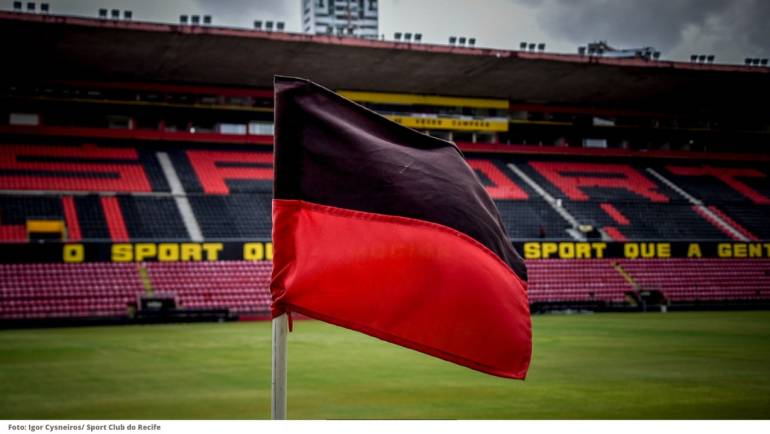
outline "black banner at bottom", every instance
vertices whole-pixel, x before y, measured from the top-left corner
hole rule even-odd
[[[64,243],[53,242],[13,244],[0,244],[0,263],[33,263],[134,262],[182,262],[231,260],[268,261],[273,259],[273,246],[271,241],[258,241],[240,242],[226,241],[222,242],[158,242],[113,243],[105,242]],[[614,258],[637,259],[668,258],[770,258],[770,242],[576,242],[565,241],[559,242],[530,241],[512,243],[525,259],[607,259]]]

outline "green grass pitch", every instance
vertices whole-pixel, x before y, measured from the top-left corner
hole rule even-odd
[[[492,377],[353,332],[314,321],[297,321],[289,339],[288,417],[315,419],[397,418],[402,419],[677,419],[770,418],[770,312],[608,314],[533,316],[534,350],[529,378],[523,382]],[[4,419],[245,419],[269,417],[270,379],[270,322],[13,330],[0,330],[0,417]]]

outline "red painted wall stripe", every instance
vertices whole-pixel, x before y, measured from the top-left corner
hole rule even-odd
[[[712,205],[707,208],[716,214],[734,228],[743,234],[747,238],[752,241],[757,241],[760,239],[744,227],[735,221],[715,206]]]
[[[62,202],[66,226],[67,228],[67,241],[80,241],[82,238],[80,226],[74,201],[73,196],[62,196]]]
[[[468,159],[467,162],[471,168],[480,172],[491,181],[494,185],[486,185],[485,188],[493,199],[518,200],[524,200],[528,199],[528,194],[508,177],[496,166],[490,161],[486,160],[472,159]]]
[[[187,150],[187,156],[205,192],[209,194],[229,194],[230,190],[226,182],[227,179],[256,180],[273,181],[273,153],[267,152],[221,151],[197,150]],[[228,162],[262,164],[270,167],[222,167],[217,164]]]
[[[616,208],[612,204],[608,203],[601,203],[600,206],[615,222],[621,225],[629,225],[630,221]]]
[[[0,241],[5,242],[24,242],[28,241],[27,238],[26,225],[4,225],[0,224]]]
[[[102,196],[100,199],[102,205],[105,218],[112,241],[119,242],[129,241],[129,237],[118,199],[113,196]]]
[[[741,177],[750,178],[766,178],[766,174],[756,169],[748,168],[738,168],[716,167],[705,166],[701,167],[666,166],[667,170],[675,175],[688,176],[713,176],[726,184],[737,192],[753,201],[756,204],[770,204],[770,199],[737,178]]]
[[[628,241],[628,238],[623,234],[616,228],[612,226],[607,226],[603,227],[604,232],[608,235],[615,241]]]
[[[719,222],[715,220],[709,215],[704,212],[698,205],[693,205],[692,208],[696,213],[714,226],[730,238],[737,241],[741,241],[739,237],[738,237],[731,231],[730,231],[723,225]]]

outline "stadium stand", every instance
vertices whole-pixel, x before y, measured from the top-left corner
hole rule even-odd
[[[255,193],[251,194],[209,195],[190,197],[190,202],[205,239],[269,239],[271,235],[271,193]]]
[[[144,290],[135,264],[96,263],[81,264],[0,264],[0,320],[31,319],[116,317],[126,317],[129,303],[135,303],[138,295]]]
[[[151,157],[117,167],[111,162],[99,159],[88,161],[88,172],[80,172],[81,166],[44,166],[66,179],[73,171],[87,181],[75,192],[68,192],[69,183],[58,193],[47,184],[42,194],[23,194],[24,190],[40,189],[44,184],[24,180],[37,178],[40,172],[19,172],[12,178],[0,176],[0,188],[8,193],[0,196],[0,238],[5,242],[28,242],[26,222],[31,219],[49,219],[65,221],[68,241],[190,241],[190,237],[175,199],[186,197],[204,240],[268,240],[270,236],[270,154],[264,151],[224,150],[197,145],[194,149],[166,149],[182,187],[182,194],[147,189],[142,173],[163,173]],[[667,168],[666,175],[683,190],[695,195],[713,214],[707,214],[676,191],[645,172],[645,164],[635,161],[620,163],[587,163],[580,161],[542,161],[542,157],[508,160],[504,156],[472,155],[468,161],[495,200],[512,240],[570,240],[571,223],[552,207],[533,185],[518,177],[506,164],[516,164],[540,190],[560,200],[560,206],[581,223],[602,228],[608,241],[673,240],[724,241],[737,238],[711,219],[714,213],[751,241],[768,239],[767,210],[757,190],[703,175],[698,166]],[[2,319],[79,317],[122,317],[145,291],[136,264],[92,263],[86,264],[3,264]],[[767,300],[770,296],[768,260],[672,259],[619,260],[620,264],[641,288],[661,291],[670,303]],[[239,315],[265,314],[269,309],[269,261],[220,261],[204,262],[143,263],[155,292],[174,297],[180,308],[199,309],[225,308]],[[534,305],[560,304],[619,306],[629,303],[627,293],[635,288],[613,266],[615,259],[582,260],[545,259],[528,261],[530,273],[530,302]],[[21,150],[27,156],[73,156],[54,147],[25,145]],[[115,150],[101,146],[104,157],[152,155],[156,148]],[[115,184],[102,184],[102,173],[117,173],[115,180],[135,180],[121,185],[125,191],[115,195]],[[765,180],[759,170],[751,167],[733,173],[748,174],[756,180]],[[152,185],[168,186],[165,180]],[[12,147],[19,159],[20,148]]]
[[[187,196],[205,239],[267,238],[270,231],[271,153],[265,150],[223,149],[217,145],[198,145],[191,149],[165,149],[95,146],[28,145],[11,147],[0,164],[0,189],[9,193],[2,200],[0,239],[22,241],[26,238],[17,226],[29,218],[56,218],[66,220],[69,239],[126,241],[157,238],[181,240],[190,239],[173,197]],[[686,193],[686,197],[646,172],[652,165],[635,161],[604,163],[576,161],[543,161],[539,158],[510,160],[470,155],[469,162],[496,202],[512,239],[570,239],[567,230],[575,225],[546,203],[542,195],[508,169],[507,164],[513,164],[541,189],[558,201],[559,206],[579,223],[601,229],[606,240],[709,240],[742,239],[733,231],[725,230],[723,222],[728,222],[748,240],[767,239],[766,174],[756,167],[718,170],[696,166],[653,166]],[[159,152],[168,152],[171,166],[179,178],[181,191],[172,192],[156,157]],[[754,187],[743,183],[744,178],[755,181]],[[35,196],[21,195],[23,191],[35,192]],[[701,204],[712,213],[705,213],[697,204]]]
[[[670,258],[664,259],[572,261],[568,260],[539,260],[527,261],[531,283],[529,287],[530,303],[564,303],[569,301],[586,302],[603,305],[622,304],[627,301],[627,293],[631,291],[660,291],[669,303],[690,305],[700,303],[707,304],[711,303],[767,301],[770,297],[770,264],[767,260],[757,259],[734,260]],[[634,284],[624,279],[613,266],[616,262],[632,279]]]
[[[753,301],[770,299],[770,263],[766,260],[749,259],[735,260],[713,259],[676,259],[638,261],[628,260],[618,261],[644,290],[659,290],[672,302],[698,302]]]
[[[228,308],[232,313],[241,314],[265,313],[269,311],[271,300],[268,289],[272,268],[270,262],[224,261],[195,263],[186,262],[168,263],[146,263],[149,278],[155,291],[174,296],[179,307],[201,309]]]
[[[641,291],[660,291],[672,309],[702,304],[770,306],[770,172],[766,153],[770,121],[764,113],[748,112],[741,95],[766,93],[768,69],[654,62],[578,57],[479,50],[471,54],[421,44],[416,50],[404,44],[388,47],[432,68],[404,68],[400,62],[381,62],[382,41],[334,42],[307,35],[296,41],[288,34],[238,33],[223,37],[207,27],[181,33],[138,21],[127,23],[79,18],[0,13],[0,30],[10,34],[56,34],[52,41],[10,37],[13,59],[6,68],[7,84],[0,89],[0,252],[0,320],[71,318],[127,318],[143,296],[158,294],[172,297],[180,309],[226,309],[237,316],[265,316],[269,311],[269,295],[272,177],[272,70],[295,71],[297,60],[281,53],[302,52],[309,64],[319,65],[314,79],[336,89],[358,89],[344,94],[398,121],[432,135],[456,141],[496,204],[508,234],[528,261],[530,303],[541,306],[633,309]],[[97,35],[108,51],[145,26],[153,28],[153,39],[136,38],[143,46],[101,63],[86,42]],[[160,47],[169,55],[169,68],[135,68]],[[54,75],[38,57],[24,54],[43,52],[64,60]],[[224,39],[247,46],[252,56],[234,56],[220,45]],[[240,62],[261,58],[273,63],[264,70]],[[331,54],[342,63],[333,69],[322,66]],[[377,67],[360,75],[358,65],[376,63]],[[530,257],[525,243],[543,243]],[[187,56],[205,61],[174,64]],[[613,83],[598,92],[595,83]]]
[[[534,260],[527,263],[530,283],[528,291],[531,304],[541,303],[590,302],[617,303],[625,302],[625,292],[629,290],[630,286],[624,279],[612,266],[610,260],[573,261],[556,259],[550,260]]]
[[[120,212],[127,228],[127,238],[133,240],[185,240],[189,238],[174,200],[167,197],[151,197],[122,195],[117,197],[119,206],[115,208],[115,212]]]

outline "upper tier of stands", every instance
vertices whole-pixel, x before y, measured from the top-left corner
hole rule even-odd
[[[61,220],[66,224],[68,240],[189,240],[195,237],[189,226],[192,220],[205,240],[270,238],[272,171],[272,154],[269,147],[240,147],[232,145],[116,145],[107,143],[58,145],[42,144],[3,145],[0,154],[0,242],[23,242],[29,239],[25,224],[30,220]],[[586,235],[576,231],[580,225],[594,227],[605,240],[747,240],[770,239],[770,171],[760,164],[732,161],[719,164],[685,161],[595,159],[538,155],[527,157],[468,153],[467,158],[497,204],[511,239],[569,239]]]

